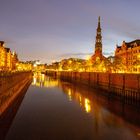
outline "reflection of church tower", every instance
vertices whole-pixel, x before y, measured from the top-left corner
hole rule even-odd
[[[102,55],[102,38],[101,33],[100,20],[100,16],[98,19],[98,24],[96,36],[95,50],[95,53],[101,53]]]
[[[100,16],[98,19],[98,24],[96,36],[95,49],[95,53],[92,55],[91,60],[93,61],[100,60],[98,59],[102,60],[107,59],[103,56],[102,51],[102,40],[101,29],[100,20]]]

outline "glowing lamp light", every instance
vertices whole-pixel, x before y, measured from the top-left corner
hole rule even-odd
[[[69,60],[69,64],[73,63],[71,62],[73,61]]]
[[[87,113],[91,112],[91,107],[89,99],[85,98],[85,109]]]
[[[35,67],[37,67],[37,64],[32,65]]]
[[[91,56],[89,55],[87,55],[86,58],[86,60],[90,60]]]

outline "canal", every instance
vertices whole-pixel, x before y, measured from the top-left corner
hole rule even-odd
[[[33,76],[33,81],[31,85],[26,93],[14,107],[10,113],[0,120],[1,124],[0,128],[1,138],[7,140],[136,140],[140,139],[139,114],[137,110],[131,109],[130,107],[116,101],[112,101],[99,93],[99,91],[91,89],[87,87],[83,86],[79,86],[69,83],[60,81],[46,76],[42,74]]]

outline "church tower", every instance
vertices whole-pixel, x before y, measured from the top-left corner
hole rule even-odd
[[[96,33],[96,37],[95,48],[95,54],[102,54],[102,39],[101,30],[100,21],[100,17],[99,15],[98,21],[98,25]]]
[[[103,60],[107,59],[103,56],[102,51],[102,37],[101,32],[102,28],[101,30],[100,20],[100,16],[99,15],[98,22],[98,26],[96,30],[96,35],[95,48],[95,52],[91,57],[92,62],[94,62],[98,60]]]

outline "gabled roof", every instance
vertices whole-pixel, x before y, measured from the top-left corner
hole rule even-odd
[[[121,46],[117,46],[117,48],[121,48]]]
[[[126,41],[122,42],[126,44],[125,45],[128,47],[126,48],[131,48],[135,47],[135,43],[138,45],[136,46],[140,46],[140,39],[139,39],[129,42],[124,42]],[[121,49],[122,46],[118,46],[117,44],[117,48],[120,49]]]
[[[140,40],[138,39],[130,42],[125,42],[125,44],[126,44],[128,48],[133,47],[134,47],[135,42],[139,47],[140,45]]]
[[[10,52],[10,48],[5,48],[6,52]]]
[[[0,43],[2,46],[5,42],[4,41],[0,41]]]

